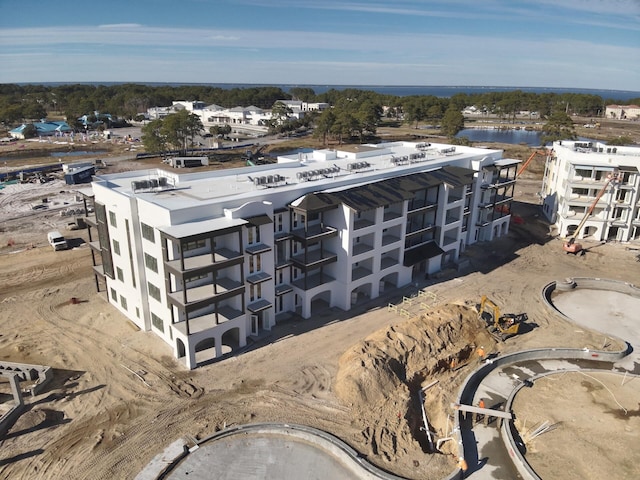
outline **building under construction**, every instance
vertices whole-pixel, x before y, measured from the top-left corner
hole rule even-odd
[[[610,146],[600,142],[568,141],[554,142],[553,149],[554,154],[548,157],[542,187],[543,211],[548,220],[555,224],[561,237],[574,236],[579,239],[590,239],[598,241],[640,242],[640,147]]]
[[[321,150],[278,157],[278,163],[234,169],[182,174],[158,169],[95,176],[92,185],[95,218],[89,217],[89,232],[97,289],[107,292],[109,301],[141,329],[154,332],[172,347],[176,358],[183,358],[188,368],[232,352],[294,313],[306,319],[328,306],[348,310],[360,300],[376,298],[389,289],[401,287],[456,264],[466,245],[507,235],[518,160],[503,159],[501,150],[412,142],[395,142],[337,150]]]

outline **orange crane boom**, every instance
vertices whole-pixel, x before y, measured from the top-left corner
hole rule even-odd
[[[568,237],[566,242],[563,245],[564,252],[576,254],[582,251],[582,245],[575,242],[576,238],[592,213],[600,199],[601,199],[605,192],[611,182],[617,182],[619,178],[619,172],[614,172],[608,176],[606,182],[586,211],[585,215],[571,236]]]
[[[541,150],[535,150],[529,157],[522,165],[516,174],[516,178],[520,176],[526,169],[532,161],[537,155],[543,156],[546,158],[552,153],[545,150],[539,151]]]

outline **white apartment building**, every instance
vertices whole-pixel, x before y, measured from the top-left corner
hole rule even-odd
[[[640,241],[640,151],[640,147],[611,146],[598,142],[562,141],[553,143],[554,154],[547,160],[542,189],[544,215],[556,226],[561,237],[571,236],[605,185],[609,176],[617,172],[619,181],[609,183],[601,198],[595,205],[592,213],[576,238],[582,239],[587,238],[597,241]]]
[[[360,301],[374,298],[455,263],[466,245],[507,234],[518,160],[504,159],[500,150],[411,142],[396,142],[339,150],[322,150],[279,157],[277,164],[185,174],[159,169],[94,176],[91,193],[96,217],[87,219],[97,289],[106,292],[109,301],[141,329],[158,334],[191,369],[242,347],[295,312],[306,319],[331,306],[347,310]]]
[[[330,104],[321,102],[306,102],[298,100],[279,100],[279,102],[283,103],[292,110],[292,117],[300,119],[304,117],[307,112],[321,112],[326,109],[330,108]]]

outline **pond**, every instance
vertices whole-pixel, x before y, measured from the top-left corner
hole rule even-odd
[[[513,144],[525,144],[531,146],[541,146],[541,132],[537,131],[520,129],[521,130],[511,129],[470,128],[467,128],[460,131],[456,136],[457,138],[464,137],[468,138],[471,142],[491,142]]]

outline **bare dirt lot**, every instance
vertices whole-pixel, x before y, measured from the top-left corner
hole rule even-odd
[[[334,308],[309,320],[294,320],[278,325],[268,336],[252,344],[242,353],[190,372],[173,359],[171,349],[154,334],[139,331],[96,293],[85,230],[68,232],[78,247],[56,253],[45,243],[46,233],[53,226],[64,227],[68,219],[55,211],[27,211],[3,197],[0,242],[0,358],[7,361],[46,364],[55,368],[55,380],[43,394],[27,399],[29,407],[0,444],[0,477],[20,479],[98,479],[133,478],[150,459],[180,437],[202,438],[226,426],[252,422],[278,421],[311,425],[337,435],[383,468],[410,478],[438,478],[454,469],[455,457],[448,455],[425,456],[416,407],[410,398],[416,384],[431,377],[441,380],[426,404],[437,432],[444,435],[449,406],[461,382],[478,363],[472,352],[480,343],[491,353],[503,353],[528,348],[552,346],[601,348],[604,334],[586,331],[551,315],[540,299],[540,290],[547,282],[573,276],[599,277],[639,283],[640,265],[624,244],[593,244],[584,258],[566,255],[542,218],[537,203],[538,178],[525,178],[517,185],[514,212],[525,221],[513,226],[508,236],[490,244],[477,244],[467,249],[471,270],[461,274],[451,271],[357,306],[349,315]],[[499,345],[488,338],[471,309],[485,293],[506,312],[526,312],[535,329]],[[605,397],[597,402],[575,394],[573,390],[593,388],[577,382],[565,382],[552,394],[573,399],[559,408],[572,408],[578,421],[562,426],[571,445],[566,451],[568,465],[588,462],[579,443],[581,425],[612,407]],[[425,286],[436,295],[431,309],[422,317],[417,310],[410,321],[385,308]],[[640,464],[638,445],[603,444],[600,454],[607,457],[610,449],[631,452],[625,458],[634,465]],[[627,478],[627,470],[616,470],[613,463],[608,471],[610,478]],[[609,416],[606,421],[625,429],[630,421]],[[576,478],[555,469],[553,479]],[[615,397],[633,407],[638,398]],[[57,201],[54,192],[69,188],[52,185],[51,202]]]

